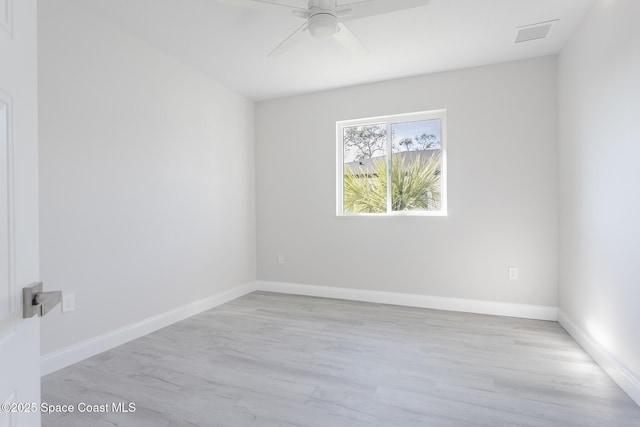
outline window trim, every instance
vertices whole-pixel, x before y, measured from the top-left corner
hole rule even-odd
[[[447,109],[442,109],[434,110],[381,116],[359,119],[336,121],[336,149],[337,153],[336,182],[336,216],[342,218],[356,218],[369,217],[380,218],[417,216],[415,217],[448,217],[448,197],[447,178],[448,174],[447,159]],[[344,186],[343,182],[344,172],[343,128],[385,122],[387,127],[387,135],[391,135],[391,124],[415,121],[432,120],[439,119],[441,123],[441,181],[442,185],[441,202],[441,209],[437,211],[392,211],[390,206],[391,202],[391,192],[390,188],[392,184],[390,177],[392,156],[387,154],[387,172],[388,176],[387,183],[387,213],[344,213]],[[392,142],[389,136],[386,143],[387,153],[392,153]]]

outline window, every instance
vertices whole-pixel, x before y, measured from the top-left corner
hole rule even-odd
[[[407,215],[446,216],[446,110],[433,111],[337,122],[337,176],[337,215],[342,216],[384,216]]]

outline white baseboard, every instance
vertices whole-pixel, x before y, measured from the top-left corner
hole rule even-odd
[[[130,341],[165,327],[199,313],[215,307],[254,291],[256,283],[252,282],[247,284],[234,287],[230,289],[210,296],[130,325],[117,329],[74,345],[41,356],[41,375],[43,376]]]
[[[587,333],[577,326],[563,311],[559,311],[558,316],[558,322],[574,339],[615,382],[634,400],[636,404],[640,405],[640,379],[619,362],[609,353],[593,338]]]
[[[347,288],[296,284],[279,282],[257,281],[255,285],[257,290],[300,295],[312,296],[405,306],[473,313],[553,321],[557,321],[557,307],[520,304],[433,296]]]

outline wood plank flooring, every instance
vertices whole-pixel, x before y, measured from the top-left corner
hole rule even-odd
[[[134,402],[137,409],[132,413],[95,413],[43,414],[43,426],[133,426],[347,426],[640,426],[640,409],[557,323],[260,292],[255,292],[42,378],[42,401],[51,404]]]

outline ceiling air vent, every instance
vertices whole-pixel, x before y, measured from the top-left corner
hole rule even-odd
[[[516,29],[516,36],[515,43],[525,42],[540,39],[546,38],[550,33],[556,24],[557,24],[558,20],[549,21],[520,27]]]

